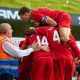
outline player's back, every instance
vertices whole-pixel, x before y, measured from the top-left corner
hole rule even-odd
[[[48,42],[46,37],[38,34],[34,34],[30,36],[28,40],[29,40],[29,44],[32,44],[34,42],[38,42],[39,45],[42,46],[48,45]],[[51,56],[50,53],[42,50],[39,51],[34,53],[34,58],[37,57],[35,58],[40,57],[44,57]],[[27,41],[27,38],[26,39]]]
[[[73,59],[71,52],[66,44],[60,40],[60,35],[59,37],[58,29],[56,28],[50,27],[44,26],[46,27],[37,28],[36,31],[38,33],[46,36],[51,50],[51,53],[52,51],[55,56],[55,58],[60,59],[67,59],[68,58]]]
[[[52,27],[48,29],[47,33],[47,37],[51,51],[53,52],[57,59],[70,59],[68,58],[73,59],[71,52],[66,44],[60,40],[59,34],[57,29],[56,28],[52,28]]]
[[[44,7],[40,8],[39,8],[32,11],[31,15],[32,19],[38,22],[41,22],[42,18],[43,17],[48,16],[56,21],[58,21],[58,18],[63,14],[65,13],[59,10],[54,10],[47,8],[42,8]]]

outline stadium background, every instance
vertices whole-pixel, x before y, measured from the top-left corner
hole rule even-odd
[[[18,9],[24,6],[28,7],[32,9],[38,8],[41,7],[46,7],[56,10],[61,10],[67,12],[71,14],[75,14],[79,15],[80,13],[80,0],[0,0],[0,7],[3,8],[17,8]],[[34,25],[33,24],[33,23],[28,22],[24,22],[20,20],[14,20],[0,19],[0,23],[5,22],[7,22],[11,24],[13,28],[14,31],[13,34],[14,37],[24,37],[24,35],[22,34],[25,28],[27,28]],[[74,25],[72,31],[73,35],[75,36],[76,40],[80,40],[80,25]]]

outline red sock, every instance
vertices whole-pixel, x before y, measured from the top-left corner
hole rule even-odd
[[[75,56],[76,54],[80,59],[80,51],[77,45],[75,40],[71,39],[70,38],[67,42],[68,46],[75,52]]]

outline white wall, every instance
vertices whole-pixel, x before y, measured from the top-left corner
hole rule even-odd
[[[19,45],[20,41],[24,40],[24,38],[14,37],[12,37],[11,39],[15,44],[16,42],[17,47]]]
[[[80,50],[80,41],[76,41],[77,45],[79,48]]]

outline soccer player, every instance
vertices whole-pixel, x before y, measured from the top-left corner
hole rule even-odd
[[[42,34],[40,35],[45,35],[47,38],[49,44],[51,55],[52,53],[53,60],[53,65],[54,63],[53,67],[54,75],[54,80],[72,80],[72,76],[74,71],[74,67],[73,58],[72,54],[68,47],[67,45],[66,47],[66,44],[60,40],[60,36],[59,36],[57,28],[55,28],[48,26],[44,26],[46,27],[41,27],[37,28],[34,30],[35,29],[31,29],[27,31],[26,30],[26,34],[32,34],[29,32],[35,33]]]
[[[79,55],[80,53],[80,52],[76,44],[75,40],[73,40],[70,38],[71,32],[71,18],[69,14],[58,10],[54,10],[47,8],[40,8],[33,10],[30,9],[25,7],[22,7],[19,11],[19,13],[18,13],[22,20],[26,20],[25,21],[33,19],[31,20],[34,20],[36,23],[36,25],[41,24],[39,23],[47,24],[54,27],[54,26],[58,28],[60,36],[60,38],[63,42],[67,43],[67,44],[73,51]]]
[[[19,68],[20,73],[19,80],[23,80],[25,78],[28,80],[32,80],[30,79],[35,80],[54,80],[53,77],[54,73],[53,75],[53,59],[50,53],[46,51],[48,50],[48,44],[47,40],[45,36],[37,35],[39,34],[35,34],[30,36],[28,35],[25,40],[25,44],[26,46],[25,47],[30,44],[31,44],[35,41],[36,42],[37,41],[39,45],[40,46],[44,48],[42,49],[45,51],[40,51],[33,53],[34,54],[27,57],[24,57],[21,64]],[[45,46],[47,46],[47,48],[43,47]]]

